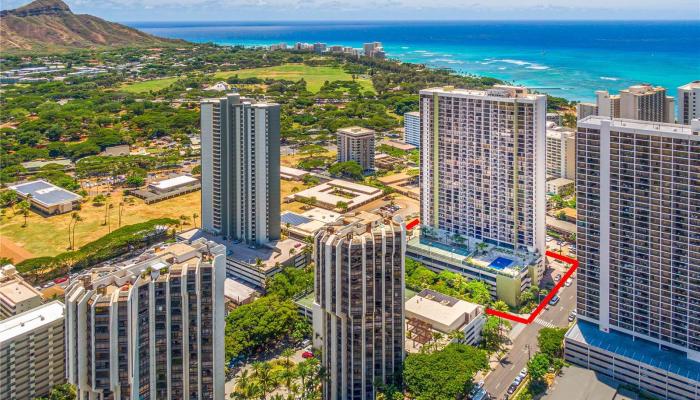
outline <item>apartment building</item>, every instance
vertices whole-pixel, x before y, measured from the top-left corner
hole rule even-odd
[[[404,259],[406,232],[405,225],[398,217],[392,221],[386,220],[375,223],[354,222],[349,224],[330,227],[318,233],[315,238],[315,297],[313,307],[314,345],[321,349],[321,362],[330,377],[323,384],[324,400],[370,400],[375,398],[375,383],[399,383],[404,357]]]
[[[666,89],[662,87],[655,87],[648,84],[643,84],[631,86],[627,89],[621,90],[618,95],[612,95],[607,91],[596,91],[596,101],[597,115],[613,118],[618,118],[648,121],[674,123],[674,98],[666,95]]]
[[[370,129],[355,126],[353,127],[342,128],[337,131],[337,146],[338,150],[337,157],[338,162],[356,161],[361,166],[364,171],[374,170],[375,146],[375,131]]]
[[[15,267],[9,263],[0,267],[0,320],[19,314],[37,307],[41,305],[43,301],[41,293],[25,281],[17,272]]]
[[[700,399],[700,254],[700,135],[694,134],[689,126],[602,117],[589,117],[578,122],[577,143],[577,243],[579,267],[577,308],[579,321],[566,335],[566,356],[568,360],[623,382],[637,386],[657,397],[673,399]]]
[[[385,58],[385,53],[381,42],[372,42],[368,43],[363,43],[363,51],[365,56],[374,58],[383,59]]]
[[[68,382],[78,387],[78,399],[217,399],[224,400],[224,345],[225,313],[224,283],[226,275],[225,246],[201,239],[190,244],[178,243],[167,246],[157,246],[135,259],[87,271],[71,282],[66,291],[66,361]]]
[[[253,245],[259,245],[280,238],[280,109],[278,104],[256,103],[237,94],[230,94],[225,97],[201,101],[202,193],[202,203],[201,216],[203,229],[226,239],[238,240]]]
[[[497,86],[486,91],[465,90],[449,87],[420,90],[421,131],[421,222],[447,236],[461,235],[473,241],[484,242],[509,249],[543,253],[545,236],[546,126],[545,122],[546,96],[529,94],[523,87]]]
[[[52,387],[65,382],[64,356],[64,305],[58,301],[53,301],[0,321],[0,399],[7,400],[25,400],[48,395]]]
[[[573,130],[548,122],[546,133],[546,172],[547,178],[558,178],[575,179],[575,163],[576,159],[575,150],[575,133]]]
[[[404,142],[420,148],[420,112],[408,112],[404,114]]]
[[[693,119],[700,119],[700,80],[696,80],[685,85],[679,87],[677,95],[678,101],[678,113],[677,122],[686,125],[690,125]]]

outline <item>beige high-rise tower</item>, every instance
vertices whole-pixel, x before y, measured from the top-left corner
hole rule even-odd
[[[618,95],[612,95],[606,91],[597,91],[596,94],[597,115],[613,118],[619,118],[648,121],[674,123],[674,98],[666,95],[666,89],[662,87],[655,87],[648,84],[642,84],[640,85],[635,85],[620,91]]]
[[[404,357],[404,263],[406,232],[404,223],[398,217],[395,221],[357,222],[332,227],[317,234],[315,240],[315,299],[313,307],[313,321],[315,345],[322,350],[321,362],[330,377],[323,385],[323,398],[327,400],[371,400],[375,398],[375,382],[399,383]]]

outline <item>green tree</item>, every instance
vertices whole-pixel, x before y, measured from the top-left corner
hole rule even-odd
[[[541,382],[548,370],[550,365],[550,361],[546,355],[542,353],[537,353],[528,363],[528,372],[532,381],[535,382]]]
[[[563,354],[563,344],[566,328],[542,328],[538,334],[538,344],[541,352],[547,356],[552,361],[557,358],[561,358]]]
[[[51,390],[48,397],[44,397],[35,399],[36,400],[72,400],[77,399],[77,392],[76,387],[70,384],[66,383],[65,384],[55,385]]]
[[[430,353],[411,354],[407,356],[404,366],[404,380],[407,389],[413,398],[420,400],[451,400],[465,396],[471,388],[471,383],[477,371],[488,369],[488,359],[485,351],[467,345],[452,343],[441,350]]]
[[[331,166],[328,170],[331,175],[335,177],[344,177],[359,180],[363,178],[363,171],[361,166],[357,162],[353,161],[347,161],[345,162],[339,162]]]

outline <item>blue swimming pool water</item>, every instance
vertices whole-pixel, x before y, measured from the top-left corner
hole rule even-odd
[[[503,257],[498,257],[488,265],[490,267],[498,270],[502,270],[508,267],[512,264],[513,264],[513,261],[507,258]]]

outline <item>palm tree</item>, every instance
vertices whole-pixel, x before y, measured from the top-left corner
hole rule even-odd
[[[114,207],[114,205],[113,204],[109,204],[108,207],[107,224],[108,222],[108,233],[111,233],[111,219],[109,218],[111,213],[111,211]]]
[[[313,253],[313,246],[314,242],[313,237],[309,236],[305,236],[304,239],[305,246],[302,250],[303,254],[308,257],[309,256]]]
[[[256,270],[261,271],[262,271],[263,267],[264,267],[264,263],[262,259],[258,258],[256,258],[255,262],[255,266]]]
[[[104,220],[102,226],[107,225],[108,216],[110,201],[109,203],[109,198],[106,198],[105,201],[105,209]]]
[[[27,225],[27,219],[29,215],[30,203],[26,200],[24,200],[19,203],[20,212],[24,217],[24,222],[22,226],[22,227],[26,227]],[[28,198],[31,196],[29,195],[26,197]]]
[[[194,222],[194,227],[197,228],[197,219],[199,216],[199,214],[195,212],[192,214],[193,224]]]
[[[266,399],[268,393],[274,389],[274,382],[271,375],[271,367],[269,363],[265,362],[257,362],[253,364],[253,368],[254,372],[253,375],[258,381],[260,385],[261,391],[261,399]]]
[[[483,242],[480,242],[475,245],[479,254],[484,254],[485,250],[488,248],[488,244],[487,244]]]
[[[291,382],[294,376],[294,374],[291,368],[291,362],[290,358],[294,355],[295,351],[291,348],[287,348],[282,351],[282,356],[285,357],[285,370],[282,376],[285,380],[285,384],[288,391],[291,391]]]
[[[118,206],[118,226],[120,229],[122,222],[122,216],[124,209],[125,205],[124,200],[120,202]]]

